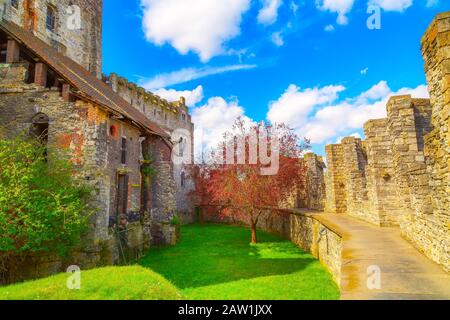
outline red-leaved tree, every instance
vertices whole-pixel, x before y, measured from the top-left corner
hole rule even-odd
[[[214,207],[221,215],[237,217],[249,223],[251,228],[251,243],[257,243],[257,226],[262,213],[272,208],[277,208],[280,203],[292,194],[295,189],[301,186],[306,171],[304,164],[300,159],[301,155],[309,146],[307,141],[301,141],[293,130],[284,125],[270,125],[263,122],[251,125],[241,119],[237,119],[232,131],[226,133],[216,149],[212,151],[208,161],[192,168],[192,178],[195,183],[195,189],[192,193],[193,199],[198,207]]]

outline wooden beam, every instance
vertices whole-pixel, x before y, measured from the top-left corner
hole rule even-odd
[[[70,100],[70,84],[64,83],[62,86],[62,97],[64,100],[65,101],[69,102]]]
[[[35,66],[35,84],[39,85],[40,86],[45,87],[47,83],[47,76],[48,70],[47,65],[41,62],[37,62]]]
[[[7,46],[7,52],[6,59],[6,63],[14,63],[19,61],[20,57],[20,47],[18,42],[12,39],[8,39]]]

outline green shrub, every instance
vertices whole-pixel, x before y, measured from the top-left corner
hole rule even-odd
[[[174,215],[171,220],[171,222],[170,220],[171,225],[176,226],[181,225],[181,221],[178,215]]]
[[[0,266],[11,258],[42,251],[56,253],[61,256],[67,255],[71,249],[79,243],[81,235],[87,228],[89,216],[93,213],[93,209],[89,206],[92,190],[73,174],[74,168],[61,151],[45,148],[38,140],[21,137],[10,140],[0,139]],[[47,154],[51,156],[47,162]]]

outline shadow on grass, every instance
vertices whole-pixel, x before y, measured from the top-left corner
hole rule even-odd
[[[291,243],[269,234],[259,231],[258,235],[260,243],[253,245],[249,244],[250,236],[249,229],[238,227],[212,224],[202,225],[195,224],[182,227],[181,241],[177,246],[166,248],[154,248],[139,262],[142,266],[150,268],[164,276],[181,289],[201,287],[244,279],[250,279],[260,277],[291,274],[299,271],[305,268],[310,264],[317,261],[310,255],[301,251]]]

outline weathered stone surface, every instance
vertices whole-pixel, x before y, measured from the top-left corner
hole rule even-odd
[[[306,168],[306,174],[299,193],[296,208],[305,208],[313,210],[323,210],[325,206],[325,177],[324,173],[325,165],[323,158],[313,153],[308,153],[303,158]]]
[[[0,0],[0,7],[5,6],[4,18],[16,23],[26,29],[31,31],[38,37],[81,65],[87,70],[100,77],[102,73],[102,18],[103,0],[60,0],[56,1],[32,0],[27,0],[19,1],[19,5],[17,9],[10,5],[10,0]],[[57,15],[55,29],[51,31],[46,27],[47,4],[51,5]],[[69,6],[74,5],[79,7],[80,13],[79,19],[77,19],[77,14],[76,9],[68,11]],[[78,20],[81,22],[80,28],[77,27]]]
[[[193,164],[194,128],[188,108],[182,96],[179,101],[171,102],[167,101],[122,77],[112,72],[109,77],[105,77],[104,81],[117,93],[134,107],[142,112],[150,119],[162,127],[167,132],[171,135],[174,145],[173,151],[178,156],[186,157],[186,164]],[[183,217],[183,221],[193,221],[193,207],[189,195],[193,188],[193,183],[186,173],[184,164],[173,163],[172,167],[175,186],[174,190],[176,205],[176,210],[179,216]],[[184,139],[182,143],[179,142],[182,137]]]

